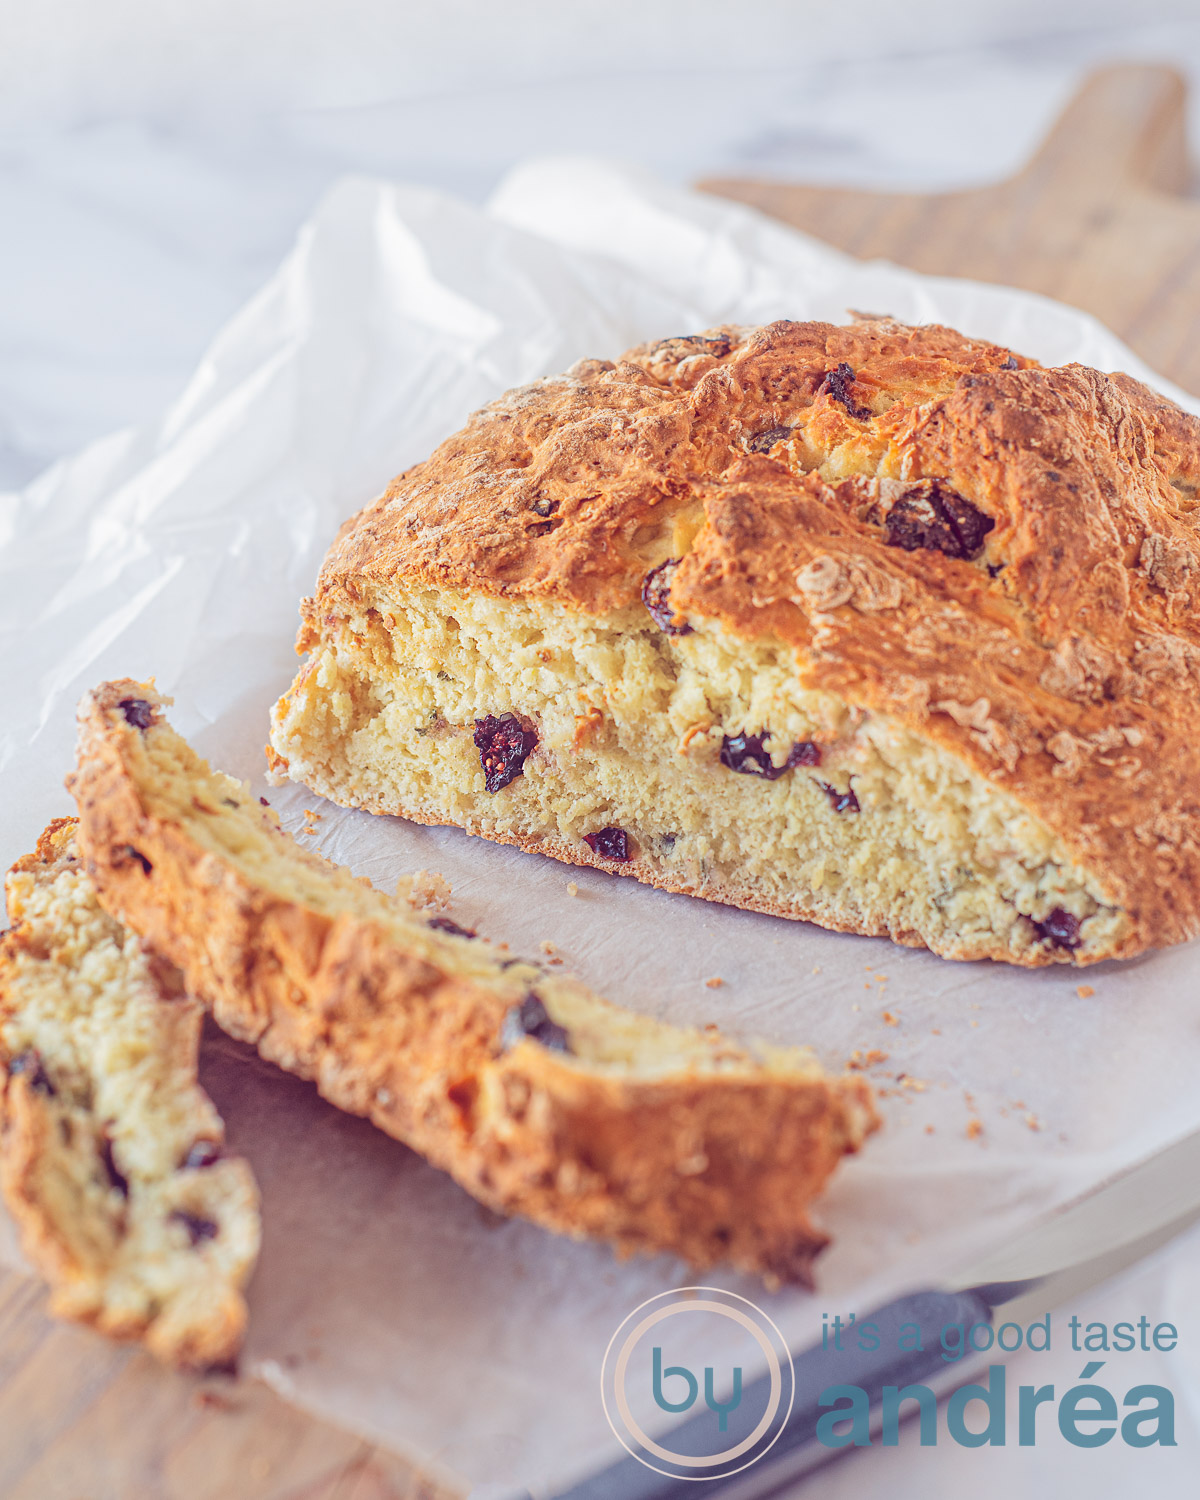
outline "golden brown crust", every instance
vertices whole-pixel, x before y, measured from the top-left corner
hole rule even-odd
[[[945,329],[871,320],[844,327],[780,322],[758,330],[724,329],[634,350],[615,363],[592,361],[496,401],[344,527],[329,554],[297,644],[304,651],[399,580],[491,595],[553,600],[594,616],[633,604],[671,516],[699,505],[703,521],[671,584],[671,604],[695,623],[710,621],[747,640],[773,636],[796,650],[798,681],[894,719],[949,750],[1033,812],[1130,920],[1115,957],[1196,936],[1200,920],[1200,422],[1133,379],[1076,366],[1049,369]],[[993,524],[974,557],[894,544],[886,519],[897,502],[927,491],[931,480],[947,487]]]
[[[129,681],[105,684],[81,704],[79,764],[70,784],[79,804],[82,847],[105,903],[178,965],[224,1029],[255,1044],[266,1058],[315,1081],[325,1097],[416,1148],[489,1206],[570,1234],[608,1239],[621,1253],[671,1251],[700,1266],[722,1261],[772,1277],[803,1280],[825,1237],[812,1228],[805,1210],[841,1157],[879,1123],[860,1079],[776,1073],[758,1065],[726,1074],[674,1073],[655,1080],[589,1070],[530,1040],[502,1050],[496,1041],[515,996],[510,989],[450,972],[401,948],[392,934],[352,913],[330,916],[272,892],[227,858],[203,849],[185,825],[152,809],[143,732],[127,722],[118,705],[131,697],[152,703],[157,734],[162,699],[149,688]]]
[[[779,323],[757,330],[722,329],[631,350],[617,362],[583,361],[566,374],[516,389],[478,412],[425,462],[399,476],[379,499],[343,526],[323,569],[317,598],[408,576],[454,589],[556,599],[597,614],[637,601],[645,567],[637,532],[694,501],[698,482],[715,481],[746,455],[748,441],[811,406],[817,417],[813,436],[829,444],[870,436],[870,447],[886,446],[916,402],[951,393],[961,374],[995,371],[1009,351],[968,341],[947,328]],[[882,416],[867,424],[856,422],[822,385],[829,370],[845,362],[855,368],[854,398],[890,404]]]

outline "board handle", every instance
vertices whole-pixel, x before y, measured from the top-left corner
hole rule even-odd
[[[1149,64],[1120,64],[1093,71],[1067,104],[1038,150],[1014,180],[1035,182],[1040,194],[1050,183],[1058,183],[1076,203],[1081,193],[1106,200],[1131,184],[1177,195],[1187,191],[1191,180],[1186,124],[1187,84],[1174,68]]]

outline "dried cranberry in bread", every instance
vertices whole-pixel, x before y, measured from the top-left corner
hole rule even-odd
[[[52,1312],[88,1323],[112,1337],[139,1340],[167,1363],[192,1368],[226,1367],[237,1357],[247,1317],[243,1289],[257,1258],[260,1233],[258,1195],[249,1166],[223,1151],[223,1123],[196,1079],[202,1006],[183,992],[177,971],[147,952],[140,938],[105,913],[75,851],[75,820],[60,819],[43,832],[36,853],[17,860],[5,883],[13,928],[0,939],[0,1182],[29,1259],[50,1284]]]
[[[274,711],[271,767],[340,803],[466,830],[677,891],[930,948],[950,958],[1084,964],[1186,939],[1200,931],[1200,423],[1137,382],[1075,365],[1052,370],[947,329],[865,319],[852,326],[786,322],[667,340],[518,389],[490,405],[341,529],[304,611],[298,646],[308,659]],[[509,715],[524,727],[521,759],[500,786],[486,779],[477,726]],[[620,828],[630,857],[613,861],[592,836]]]
[[[701,1266],[724,1261],[771,1278],[804,1280],[824,1237],[810,1225],[807,1208],[835,1167],[878,1123],[862,1079],[828,1077],[808,1049],[733,1043],[716,1032],[683,1030],[617,1009],[569,979],[544,974],[441,918],[432,920],[298,846],[242,784],[210,769],[162,718],[163,699],[148,686],[126,681],[104,684],[81,704],[79,760],[70,784],[79,805],[81,846],[104,903],[176,964],[225,1030],[256,1045],[262,1056],[316,1083],[324,1097],[411,1145],[490,1207],[572,1235],[608,1239],[621,1251],[672,1251]]]

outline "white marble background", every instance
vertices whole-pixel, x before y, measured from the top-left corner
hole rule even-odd
[[[99,435],[152,418],[179,390],[213,334],[272,271],[322,192],[346,171],[419,181],[480,201],[515,160],[553,150],[600,153],[644,164],[675,180],[728,169],[877,186],[957,186],[1002,176],[1018,166],[1089,65],[1130,58],[1172,62],[1200,86],[1200,7],[1195,0],[1010,0],[1006,5],[958,0],[740,0],[608,0],[603,6],[547,0],[290,0],[105,0],[0,0],[0,545],[4,545],[4,493]],[[1036,1450],[916,1449],[868,1453],[813,1481],[808,1492],[834,1497],[884,1495],[1056,1496],[1085,1484],[1093,1495],[1123,1497],[1144,1486],[1163,1498],[1196,1494],[1195,1436],[1200,1430],[1200,1237],[1194,1235],[1073,1310],[1085,1317],[1173,1319],[1184,1335],[1176,1358],[1122,1362],[1119,1379],[1163,1380],[1177,1391],[1181,1447],[1176,1454],[1076,1449],[1045,1439]],[[1075,1381],[1075,1362],[1014,1361],[1009,1381]]]

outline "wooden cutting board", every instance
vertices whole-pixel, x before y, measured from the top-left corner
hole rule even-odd
[[[1108,323],[1156,369],[1200,394],[1200,204],[1182,196],[1189,184],[1183,81],[1165,68],[1121,67],[1092,75],[1034,158],[1016,178],[992,187],[939,195],[880,193],[723,179],[705,181],[704,189],[753,205],[860,257],[883,257],[923,271],[1015,284],[1082,306]],[[10,1272],[0,1272],[0,1491],[6,1500],[428,1500],[446,1496],[399,1459],[326,1423],[306,1417],[254,1382],[206,1382],[166,1373],[140,1352],[115,1349],[94,1334],[50,1322],[37,1284]]]
[[[1013,178],[992,186],[940,194],[870,192],[734,178],[712,178],[699,183],[704,190],[748,204],[863,259],[881,257],[924,272],[967,277],[1030,289],[1085,309],[1103,320],[1154,368],[1192,393],[1200,394],[1200,202],[1186,195],[1194,184],[1186,137],[1187,88],[1177,73],[1160,66],[1117,66],[1094,73],[1072,99],[1029,164]]]
[[[56,1323],[45,1316],[43,1291],[37,1283],[13,1272],[0,1270],[0,1495],[5,1500],[452,1500],[404,1461],[355,1436],[302,1413],[256,1382],[193,1378],[168,1372],[142,1352],[119,1348],[85,1329]]]

